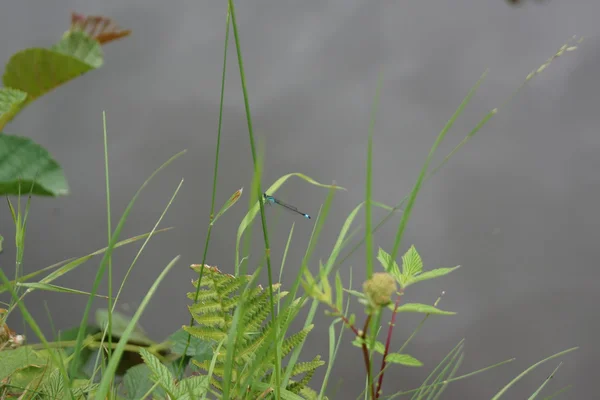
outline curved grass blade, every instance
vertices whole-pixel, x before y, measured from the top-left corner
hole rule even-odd
[[[102,378],[95,396],[96,400],[103,400],[107,398],[116,370],[124,351],[130,336],[136,327],[141,315],[146,308],[151,298],[152,298],[158,287],[166,275],[178,261],[179,257],[178,255],[165,267],[159,276],[152,285],[143,299],[141,303],[121,337],[103,374]]]
[[[260,205],[259,205],[258,200],[255,205],[251,208],[243,219],[238,228],[236,239],[236,244],[235,265],[239,265],[240,261],[240,244],[241,238],[244,233],[256,216],[258,214]],[[320,183],[309,177],[301,173],[291,173],[281,177],[272,184],[266,191],[266,193],[274,193],[290,178],[296,176],[313,185],[320,187],[339,190],[345,190],[347,189],[334,185],[328,185]]]
[[[574,347],[555,354],[542,360],[531,366],[524,371],[516,377],[498,392],[491,400],[497,400],[517,382],[530,372],[542,364],[553,359],[561,356],[578,349],[578,347]]]
[[[105,271],[107,263],[111,256],[116,243],[126,221],[128,216],[141,192],[158,173],[176,159],[185,153],[185,150],[178,153],[164,163],[151,174],[149,178],[145,181],[132,198],[124,212],[114,232],[106,252],[105,252],[97,272],[92,289],[92,296],[96,293]],[[93,297],[91,296],[86,305],[80,326],[79,332],[77,336],[75,349],[74,358],[77,359],[82,348],[82,344],[85,327],[87,323],[92,303]],[[70,371],[72,376],[74,373],[75,364],[74,363]]]

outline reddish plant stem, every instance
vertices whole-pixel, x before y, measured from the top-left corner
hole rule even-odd
[[[362,347],[365,364],[367,375],[369,388],[371,393],[371,399],[375,399],[375,391],[374,386],[372,382],[370,358],[368,349],[366,341],[366,337],[371,317],[371,314],[368,314],[365,323],[362,333],[360,336],[362,340]]]
[[[352,324],[350,322],[341,312],[341,311],[337,309],[337,307],[330,305],[332,309],[353,332],[354,332],[356,336],[360,336],[360,333],[358,329]]]
[[[396,301],[394,310],[391,319],[386,340],[385,351],[382,360],[377,388],[376,393],[374,399],[378,399],[380,395],[384,374],[384,370],[386,366],[386,357],[388,354],[391,342],[392,335],[398,308],[401,300],[401,296],[398,296]]]

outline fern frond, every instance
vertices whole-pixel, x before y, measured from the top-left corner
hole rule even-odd
[[[214,341],[218,342],[224,339],[228,335],[221,330],[221,329],[217,327],[197,326],[192,327],[188,326],[184,326],[183,328],[185,331],[198,338],[207,341]]]
[[[226,340],[232,327],[233,317],[239,305],[243,303],[243,309],[236,327],[238,336],[233,355],[233,362],[229,376],[231,380],[232,395],[237,393],[236,398],[254,398],[256,389],[246,389],[247,382],[255,382],[268,383],[275,367],[275,357],[277,342],[281,341],[281,353],[279,357],[283,358],[304,341],[314,325],[312,325],[284,339],[280,337],[277,341],[272,340],[274,325],[270,317],[271,290],[258,285],[250,289],[245,289],[253,277],[244,275],[237,277],[221,272],[218,268],[205,265],[193,265],[192,269],[198,272],[204,270],[201,282],[192,281],[193,285],[200,288],[197,302],[187,307],[198,326],[185,326],[184,330],[196,337],[213,343],[213,351],[216,351],[217,343]],[[311,361],[296,364],[292,371],[292,376],[304,375],[301,379],[288,385],[296,394],[305,390],[316,369],[325,363],[317,357]],[[286,307],[282,307],[276,321],[284,334],[305,303],[300,299],[295,299]],[[221,351],[216,356],[210,383],[213,388],[220,392],[222,388],[222,380],[225,375],[226,352]],[[280,290],[280,283],[272,284],[274,300],[278,301],[289,293]],[[208,373],[212,360],[200,362],[193,360],[194,365]],[[193,300],[196,293],[192,293],[187,296]]]
[[[296,376],[301,374],[308,373],[312,374],[318,368],[326,363],[319,358],[321,357],[317,355],[313,360],[309,362],[305,362],[297,363],[292,370],[291,376]]]

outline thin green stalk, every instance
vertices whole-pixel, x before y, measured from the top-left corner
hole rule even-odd
[[[335,192],[333,187],[328,194],[322,210],[318,215],[309,246],[303,258],[302,262],[290,291],[289,297],[284,308],[288,308],[295,297],[301,281],[304,274],[304,270],[308,268],[308,263],[311,257],[323,227],[326,218],[329,213]],[[289,381],[293,369],[297,361],[304,344],[304,341],[294,349],[290,357],[282,383],[285,388]],[[319,304],[318,300],[314,299],[305,321],[303,328],[306,328],[311,325],[317,310]],[[284,326],[283,332],[286,332],[293,319],[289,319]],[[308,298],[308,294],[304,293],[301,297],[301,302],[304,303]]]
[[[106,193],[107,221],[107,236],[108,238],[107,243],[111,243],[111,235],[112,231],[111,224],[112,219],[111,214],[110,187],[109,172],[108,150],[107,135],[106,113],[103,110],[103,133],[104,151],[105,171]],[[108,356],[110,359],[112,352],[112,312],[113,308],[112,299],[112,257],[108,257],[108,264],[107,278],[108,282],[108,317],[107,330],[109,347],[108,345]]]
[[[568,47],[568,43],[560,48],[555,55],[549,59],[537,69],[530,73],[522,84],[503,101],[500,106],[489,111],[477,125],[444,159],[444,160],[428,173],[424,180],[425,182],[432,177],[441,167],[445,165],[454,154],[470,140],[474,137],[477,132],[500,110],[510,102],[525,86],[528,82],[544,70],[553,61],[567,51],[575,50],[576,46]],[[377,232],[381,226],[388,222],[394,213],[402,207],[404,203],[408,200],[409,196],[405,196],[386,216],[381,219],[374,229],[373,233]],[[334,267],[334,271],[353,254],[364,242],[366,238],[362,238]],[[582,40],[582,37],[578,42],[579,44]],[[345,242],[343,248],[348,244]]]
[[[253,131],[249,100],[246,83],[239,34],[236,19],[235,8],[233,0],[228,0],[231,16],[232,25],[234,34],[239,69],[248,129],[249,138],[255,170],[258,162]],[[273,324],[277,327],[273,331],[273,337],[275,343],[278,338],[278,332],[275,312],[273,292],[273,277],[270,254],[270,248],[263,202],[259,200],[259,203],[265,248],[266,261],[268,276],[271,317]],[[281,380],[281,362],[277,346],[275,346],[275,396],[277,400],[281,398],[280,388]],[[257,193],[258,200],[262,194],[259,181]]]
[[[379,104],[380,96],[383,80],[383,74],[380,74],[379,78],[372,110],[369,128],[367,156],[365,200],[365,218],[366,260],[366,280],[370,279],[373,274],[373,234],[371,230],[372,220],[372,171],[373,139],[373,132],[374,134],[376,112]]]
[[[227,53],[229,37],[230,14],[228,6],[226,17],[226,29],[222,73],[220,100],[218,126],[217,133],[217,139],[215,161],[213,172],[213,182],[211,198],[210,221],[207,232],[201,265],[205,265],[212,231],[214,214],[216,201],[217,183],[219,160],[221,139],[223,114],[224,96],[227,59]],[[183,366],[186,354],[191,343],[191,334],[188,333],[186,344],[179,367],[179,375],[183,375]],[[200,290],[200,285],[197,286],[193,303],[197,302]],[[204,268],[201,268],[199,275],[198,282],[201,283]],[[195,322],[194,318],[190,316],[190,326],[194,326]]]
[[[400,248],[402,237],[410,216],[418,194],[429,169],[429,165],[435,152],[458,117],[462,112],[487,74],[486,70],[477,82],[471,89],[463,101],[441,131],[435,141],[424,163],[418,178],[409,197],[407,204],[397,231],[393,249],[390,255],[390,260],[387,269],[389,271],[397,255]]]
[[[520,374],[516,377],[504,387],[491,399],[493,400],[497,400],[511,387],[522,378],[534,369],[540,365],[555,358],[559,357],[573,351],[578,349],[578,347],[573,347],[550,356],[534,364],[525,370]]]
[[[124,212],[112,236],[109,244],[98,269],[93,285],[90,296],[86,305],[76,340],[76,345],[74,349],[73,359],[78,359],[82,348],[83,339],[93,300],[97,292],[100,283],[104,275],[107,261],[113,250],[124,226],[126,220],[142,190],[146,187],[153,178],[159,172],[180,156],[185,153],[185,150],[173,156],[157,169],[151,175],[142,185],[135,194]],[[69,375],[74,376],[76,363],[72,363],[70,367]]]
[[[180,189],[185,179],[181,179],[181,180],[163,211],[150,232],[140,247],[126,273],[121,283],[113,304],[112,313],[116,307],[116,305],[121,294],[125,284],[133,268],[150,239],[153,237],[158,230],[158,226],[162,221],[167,212],[172,204]]]

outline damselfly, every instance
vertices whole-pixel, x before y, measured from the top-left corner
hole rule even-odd
[[[295,207],[283,202],[283,201],[277,199],[272,196],[265,193],[264,192],[263,196],[266,203],[273,204],[277,204],[292,212],[299,214],[308,219],[311,219],[310,215],[301,212]]]

